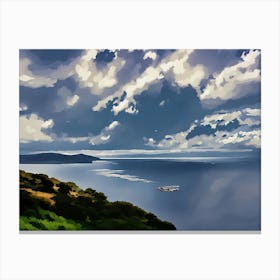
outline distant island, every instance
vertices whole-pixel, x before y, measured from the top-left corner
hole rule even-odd
[[[56,153],[38,153],[36,154],[20,155],[20,163],[23,164],[57,164],[78,163],[90,163],[93,161],[100,160],[100,158],[92,156],[82,154],[68,155]]]
[[[175,226],[169,222],[160,220],[157,216],[142,209],[128,202],[122,201],[118,201],[112,202],[108,201],[104,193],[96,191],[90,188],[83,190],[72,182],[62,182],[54,178],[50,178],[44,174],[36,174],[30,173],[20,170],[20,230],[176,230]]]

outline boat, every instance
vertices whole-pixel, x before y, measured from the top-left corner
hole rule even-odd
[[[172,185],[168,186],[161,186],[156,188],[159,190],[165,192],[171,192],[178,191],[180,190],[180,186],[176,185]]]

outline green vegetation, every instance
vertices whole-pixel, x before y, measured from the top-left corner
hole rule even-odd
[[[145,212],[144,210],[130,203],[122,201],[109,202],[106,197],[102,192],[98,192],[90,188],[82,191],[74,182],[61,182],[54,178],[50,178],[44,174],[34,174],[20,171],[20,230],[175,230],[174,225],[169,222],[159,220],[154,214]]]

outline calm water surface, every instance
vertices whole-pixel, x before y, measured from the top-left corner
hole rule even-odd
[[[30,172],[47,174],[48,176],[55,177],[63,181],[72,181],[84,189],[89,187],[105,193],[110,201],[122,200],[127,201],[155,214],[161,219],[170,221],[180,230],[260,230],[260,159],[201,158],[194,159],[120,159],[96,161],[91,164],[21,164],[20,169]],[[157,187],[165,185],[180,185],[180,191],[170,192],[160,192]]]

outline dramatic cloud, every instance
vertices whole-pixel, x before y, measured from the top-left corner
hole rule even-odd
[[[217,150],[221,148],[233,148],[231,149],[243,147],[245,146],[253,148],[260,148],[260,141],[261,133],[260,129],[249,131],[242,131],[241,129],[237,129],[233,131],[218,131],[213,134],[215,135],[202,135],[196,136],[187,141],[189,147],[196,147],[197,149],[201,149],[205,148],[210,147]]]
[[[251,126],[256,125],[260,125],[260,109],[255,109],[247,108],[239,111],[227,112],[222,112],[208,116],[205,116],[202,122],[201,123],[202,126],[210,125],[211,128],[216,129],[218,125],[221,126],[226,126],[235,120],[237,120],[240,125],[246,125]]]
[[[19,77],[20,85],[32,88],[49,87],[54,87],[54,85],[58,80],[62,80],[66,79],[74,74],[74,70],[75,60],[68,65],[63,65],[63,64],[56,69],[49,68],[47,67],[43,69],[38,69],[31,72],[30,67],[32,65],[32,61],[28,58],[20,58],[19,65]]]
[[[247,131],[240,131],[232,133],[229,133],[223,134],[222,138],[219,140],[220,143],[225,144],[229,144],[244,143],[244,145],[249,146],[253,146],[257,148],[260,148],[260,141],[261,133],[260,129],[255,129],[257,130]],[[220,132],[219,132],[220,134],[222,133]]]
[[[33,88],[44,87],[42,86],[49,87],[53,87],[57,80],[56,78],[53,78],[45,76],[36,75],[31,72],[28,68],[31,63],[31,61],[29,59],[25,58],[24,59],[20,59],[20,69],[19,67],[20,73],[19,75],[20,85],[31,87]]]
[[[80,60],[75,67],[76,75],[78,79],[80,86],[90,88],[93,94],[100,95],[98,94],[103,94],[103,90],[107,89],[112,87],[118,83],[117,74],[122,68],[125,64],[125,60],[116,56],[111,62],[105,65],[102,69],[98,69],[96,63],[94,63],[98,53],[98,50],[87,50],[84,54],[80,59]]]
[[[105,50],[20,50],[20,102],[21,148],[26,152],[44,150],[118,150],[139,152],[138,156],[152,154],[168,156],[177,152],[185,154],[195,151],[219,151],[257,150],[260,146],[261,106],[260,102],[261,78],[260,63],[261,57],[260,50],[158,50],[154,49],[116,50],[103,49]]]
[[[202,79],[206,77],[207,71],[202,65],[197,65],[193,67],[187,62],[192,50],[178,50],[162,60],[158,65],[148,67],[139,77],[120,87],[120,89],[115,93],[99,101],[93,108],[94,111],[98,111],[106,107],[108,102],[114,100],[112,110],[116,116],[117,114],[122,111],[126,110],[127,113],[134,113],[138,110],[128,108],[136,106],[135,96],[140,95],[143,91],[147,90],[150,86],[159,82],[165,78],[170,81],[181,87],[184,87],[190,85],[199,91],[199,85]],[[123,98],[124,91],[126,96]]]
[[[191,125],[189,129],[172,135],[166,135],[163,139],[158,142],[151,138],[144,138],[146,145],[163,149],[179,149],[186,150],[195,148],[196,149],[201,149],[210,148],[214,149],[229,148],[236,148],[242,145],[254,148],[260,148],[260,139],[261,135],[260,128],[260,110],[258,109],[247,108],[239,111],[225,112],[220,112],[216,114],[206,116],[199,122],[197,121]]]
[[[259,93],[260,87],[261,72],[259,68],[260,58],[260,50],[250,50],[247,54],[243,53],[241,57],[242,61],[234,65],[229,67],[225,67],[220,73],[214,73],[214,78],[210,80],[203,91],[200,95],[200,98],[203,103],[209,106],[216,106],[225,102],[231,99],[237,99],[241,98],[250,94]]]
[[[53,87],[58,80],[64,80],[70,77],[75,76],[79,82],[80,86],[83,87],[90,88],[93,94],[102,94],[104,89],[110,88],[118,83],[117,77],[117,73],[121,70],[125,63],[125,60],[117,57],[117,51],[115,54],[113,61],[107,64],[101,69],[99,69],[94,61],[100,50],[86,50],[82,56],[74,59],[67,64],[62,64],[56,68],[46,66],[42,69],[37,67],[32,67],[37,70],[30,70],[33,65],[32,59],[25,57],[21,57],[20,62],[20,76],[19,74],[20,85],[33,88],[46,87]]]
[[[232,131],[217,131],[212,135],[206,135],[204,134],[196,136],[186,141],[187,132],[182,132],[172,135],[167,135],[165,139],[162,140],[158,143],[154,143],[148,142],[147,145],[154,147],[168,149],[181,149],[182,151],[195,150],[200,151],[212,149],[217,151],[221,149],[234,149],[242,147],[244,145],[253,148],[260,148],[260,141],[261,133],[260,129],[255,129],[257,130],[249,131],[236,130]],[[234,145],[238,143],[240,145]]]
[[[44,132],[45,129],[52,128],[54,124],[52,119],[46,120],[46,121],[40,118],[35,114],[31,114],[30,116],[20,116],[20,142],[23,143],[27,143],[31,141],[46,141],[50,142],[54,139],[49,135]]]

